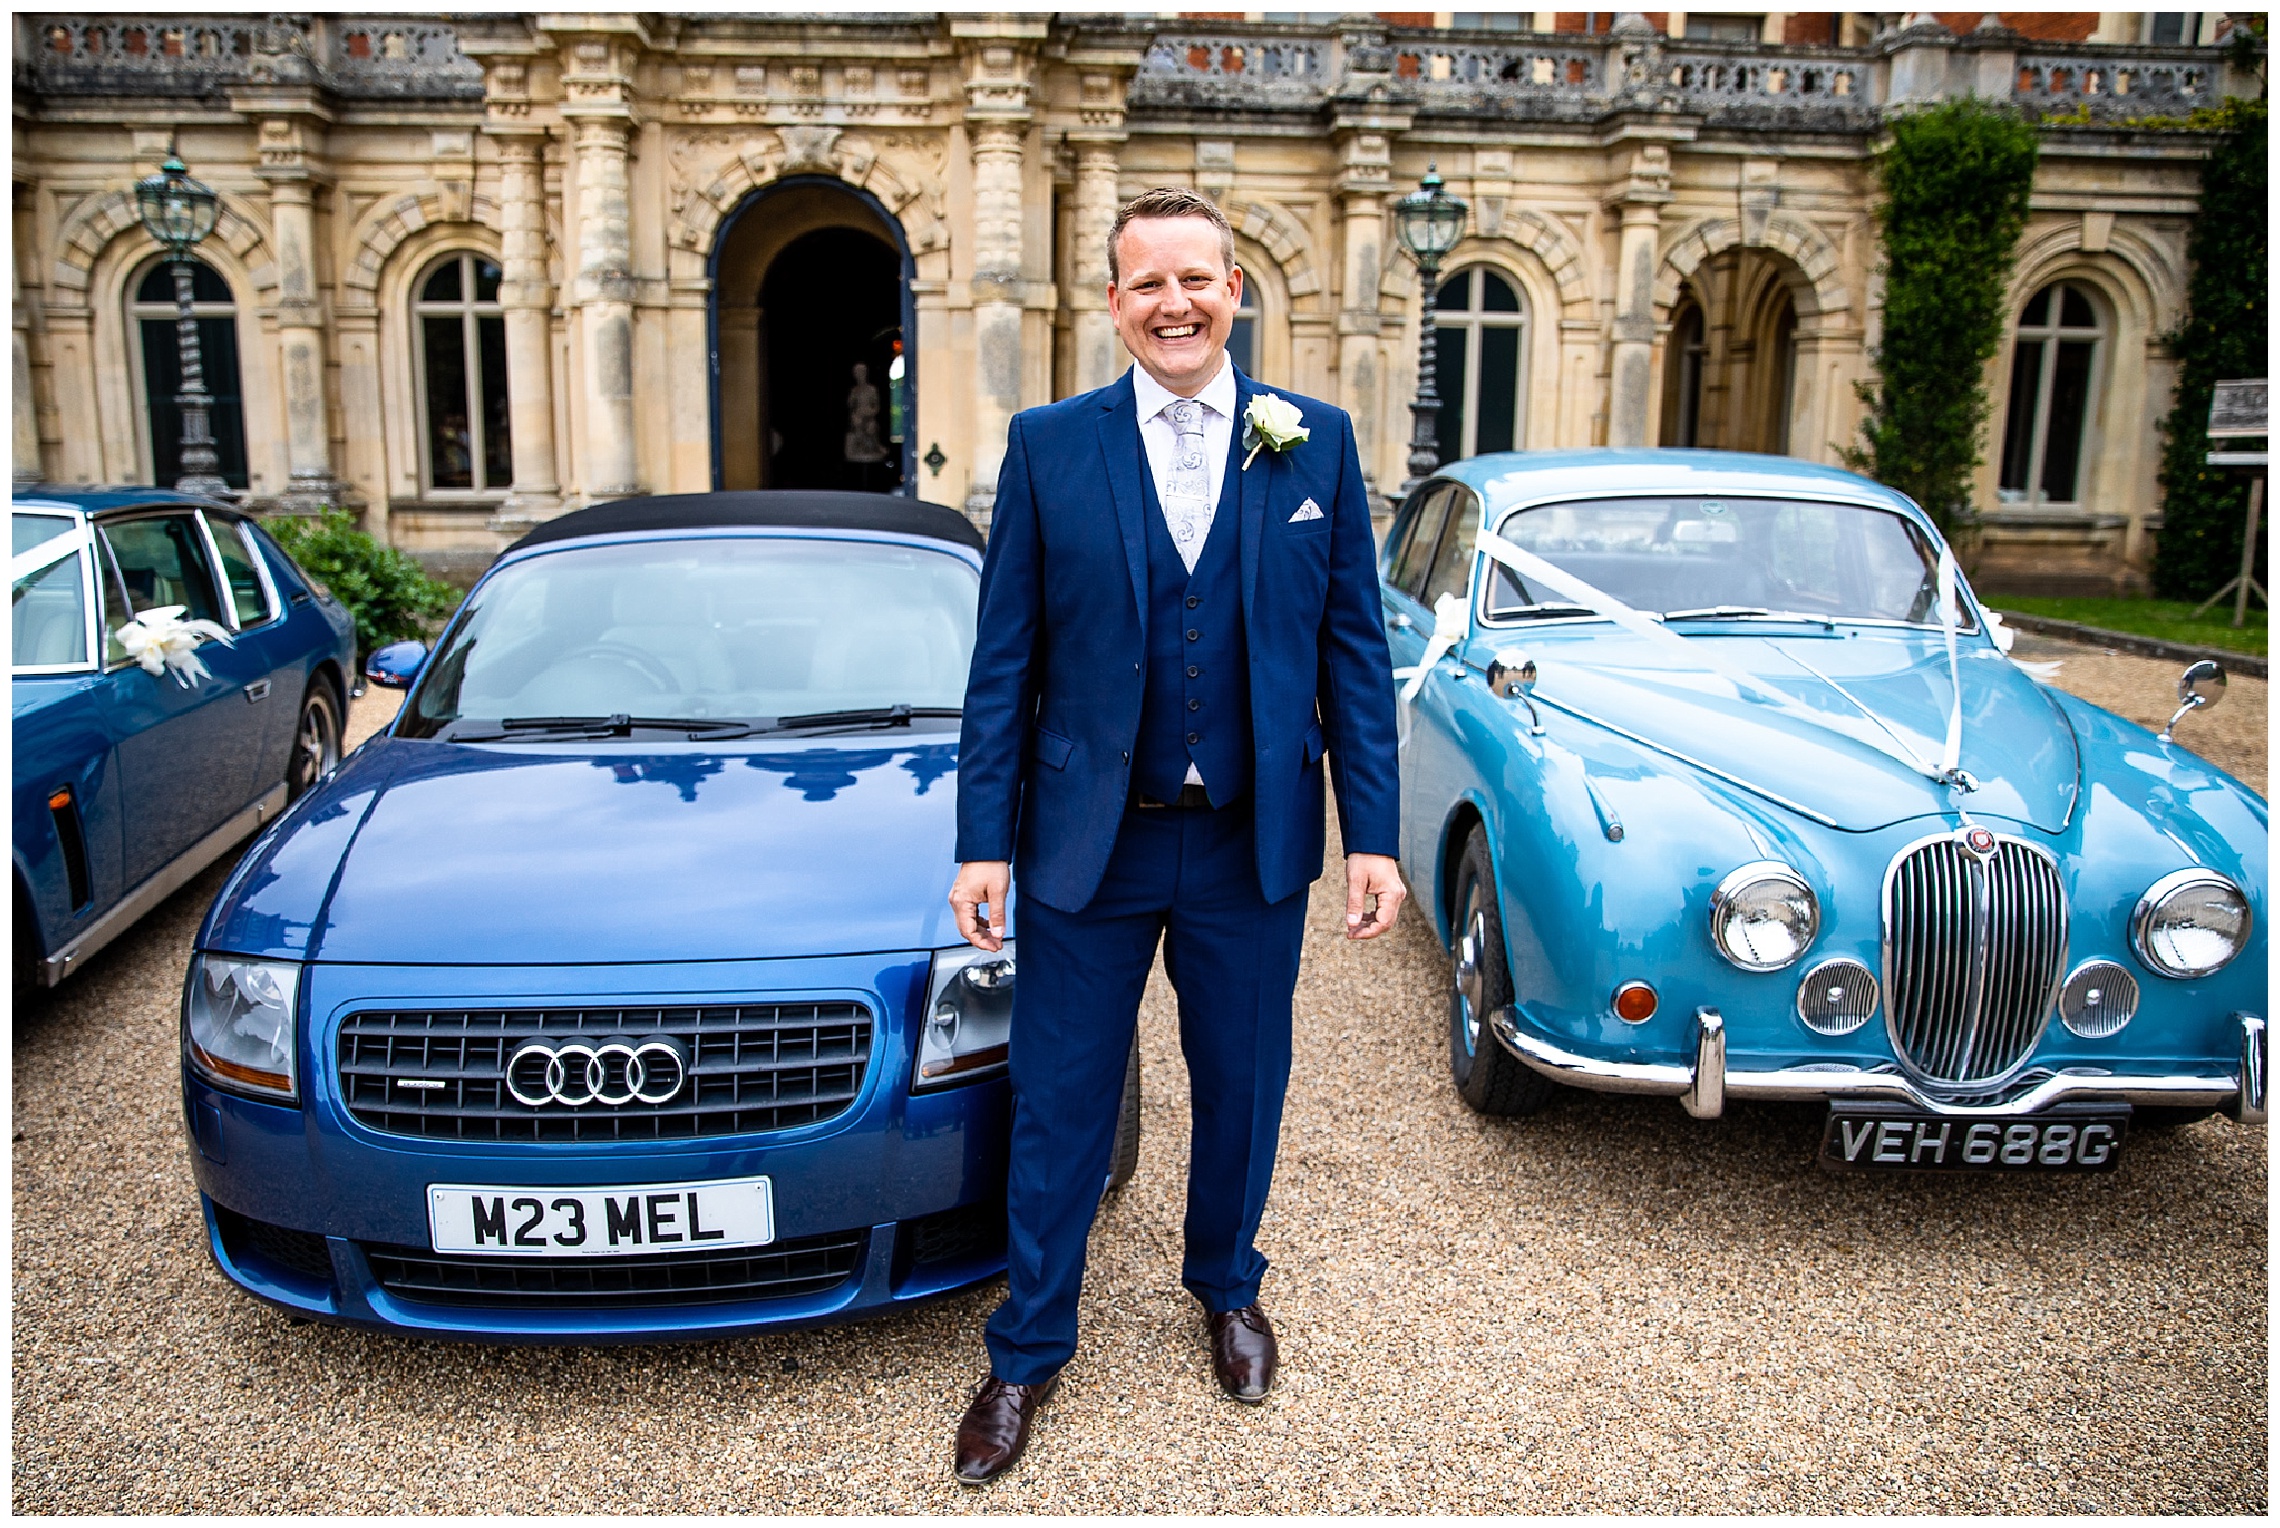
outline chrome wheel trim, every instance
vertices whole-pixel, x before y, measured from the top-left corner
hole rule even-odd
[[[338,765],[340,754],[338,725],[333,723],[329,706],[320,696],[312,695],[304,705],[294,745],[293,784],[296,791],[305,790],[322,780]]]
[[[1481,1035],[1484,987],[1481,959],[1485,944],[1485,916],[1482,908],[1479,885],[1475,883],[1468,891],[1462,915],[1462,929],[1457,942],[1452,1001],[1457,1034],[1468,1057],[1477,1055]]]

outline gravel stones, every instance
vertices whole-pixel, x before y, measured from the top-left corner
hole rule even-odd
[[[1346,944],[1339,882],[1317,887],[1298,1002],[1298,1060],[1262,1246],[1274,1263],[1262,1295],[1282,1341],[1282,1382],[1263,1408],[1235,1407],[1212,1384],[1197,1307],[1178,1287],[1186,1096],[1170,995],[1158,972],[1141,1016],[1147,1103],[1139,1175],[1104,1204],[1092,1245],[1081,1349],[1017,1471],[980,1492],[949,1480],[951,1429],[984,1365],[980,1336],[996,1283],[881,1321],[739,1341],[599,1349],[486,1348],[294,1325],[226,1285],[207,1259],[180,1119],[175,1013],[188,943],[224,872],[218,867],[178,895],[63,987],[18,1009],[14,1052],[13,1505],[18,1512],[1940,1512],[2266,1511],[2266,1135],[2222,1120],[2134,1135],[2120,1173],[2062,1179],[1840,1178],[1814,1166],[1820,1114],[1807,1106],[1735,1106],[1720,1121],[1691,1121],[1671,1101],[1573,1095],[1531,1121],[1487,1121],[1464,1110],[1445,1076],[1446,959],[1415,915],[1383,941]],[[2236,679],[2224,707],[2188,721],[2179,736],[2262,788],[2264,685]],[[2159,724],[2174,665],[2072,652],[2056,682]],[[354,707],[351,740],[376,726],[394,698],[375,694]]]

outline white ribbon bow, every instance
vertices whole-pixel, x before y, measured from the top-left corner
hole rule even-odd
[[[225,628],[207,619],[180,619],[184,606],[178,605],[148,609],[116,630],[117,641],[146,672],[154,676],[166,671],[182,688],[212,676],[194,651],[203,639],[217,640],[229,647],[235,640]]]
[[[1431,668],[1469,635],[1469,604],[1462,596],[1446,593],[1438,597],[1435,607],[1435,625],[1417,665],[1394,669],[1393,678],[1407,680],[1398,698],[1406,705],[1413,703]]]

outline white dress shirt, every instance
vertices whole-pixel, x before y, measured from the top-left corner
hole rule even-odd
[[[1174,543],[1191,574],[1208,535],[1221,495],[1233,429],[1237,392],[1233,365],[1223,350],[1222,363],[1214,379],[1193,397],[1202,405],[1206,463],[1209,476],[1209,504],[1197,520],[1199,533],[1191,544]],[[1180,397],[1164,387],[1136,363],[1131,371],[1141,435],[1160,505],[1168,498],[1176,447],[1175,430],[1161,411]]]

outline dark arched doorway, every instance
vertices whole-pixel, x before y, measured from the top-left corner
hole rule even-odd
[[[713,254],[712,375],[714,484],[722,488],[850,488],[908,493],[912,481],[916,358],[911,349],[910,263],[898,225],[872,197],[832,178],[813,176],[782,180],[749,198],[726,222]]]

